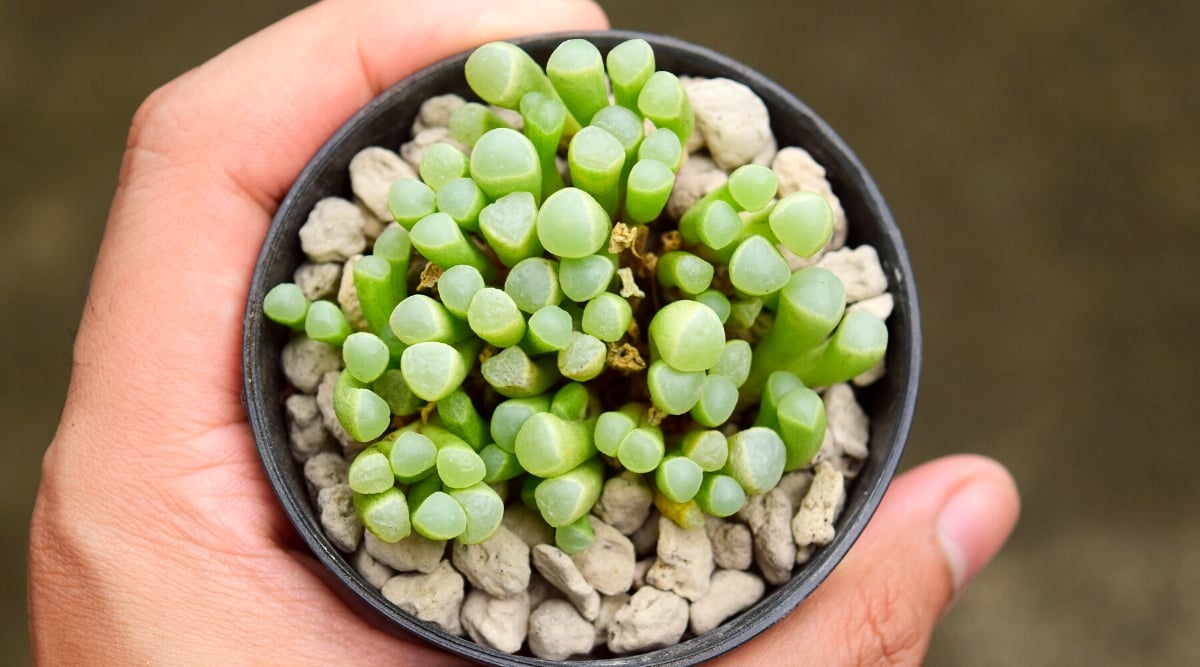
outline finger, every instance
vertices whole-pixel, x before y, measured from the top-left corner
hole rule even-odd
[[[1013,479],[1003,467],[987,458],[955,455],[926,464],[896,478],[864,533],[833,573],[795,612],[741,649],[726,656],[728,664],[753,664],[872,665],[919,665],[925,655],[933,629],[962,587],[996,554],[1015,525],[1020,505]]]
[[[327,0],[282,20],[151,95],[136,117],[76,347],[77,372],[73,395],[111,401],[109,407],[152,418],[175,415],[174,425],[188,427],[179,414],[192,415],[200,428],[241,418],[239,360],[241,323],[250,272],[275,204],[309,158],[338,125],[383,88],[431,61],[485,41],[532,31],[604,27],[606,19],[593,3],[582,0],[464,0],[440,3],[375,0]],[[117,402],[111,389],[117,377],[125,390]]]

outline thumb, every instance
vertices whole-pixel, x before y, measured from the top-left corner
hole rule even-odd
[[[962,588],[996,554],[1014,527],[1020,509],[1016,486],[1007,470],[992,460],[978,456],[960,455],[929,462],[895,479],[869,526],[833,573],[795,612],[742,649],[754,651],[754,664],[802,664],[825,665],[920,665],[934,628]],[[741,664],[735,654],[730,654],[730,664]]]

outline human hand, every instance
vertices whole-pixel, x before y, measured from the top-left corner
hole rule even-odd
[[[75,348],[75,369],[59,429],[47,453],[31,532],[30,611],[35,658],[44,663],[124,664],[138,662],[177,664],[307,663],[316,664],[447,664],[459,661],[419,642],[396,639],[363,621],[335,593],[284,517],[261,469],[240,399],[241,324],[251,271],[273,211],[309,157],[345,119],[384,88],[425,64],[483,42],[526,32],[605,27],[601,10],[586,0],[523,0],[501,3],[473,0],[445,3],[326,0],[251,37],[151,95],[136,116]],[[813,664],[860,664],[882,656],[917,662],[954,589],[936,528],[957,538],[961,579],[978,570],[998,549],[1016,517],[1016,498],[1009,477],[992,463],[961,458],[930,464],[897,479],[870,527],[829,580],[796,613],[729,657],[790,664],[809,655]]]

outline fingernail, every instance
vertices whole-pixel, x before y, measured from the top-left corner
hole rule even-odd
[[[951,571],[955,590],[960,590],[983,568],[996,552],[1011,529],[1012,518],[999,500],[1004,492],[989,480],[977,480],[968,483],[955,492],[943,507],[938,517],[936,527],[938,538]]]

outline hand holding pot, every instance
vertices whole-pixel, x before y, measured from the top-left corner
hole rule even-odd
[[[154,93],[137,115],[75,348],[75,369],[60,428],[46,458],[31,534],[30,609],[35,656],[45,662],[232,664],[281,661],[326,664],[428,664],[456,660],[423,644],[398,640],[369,626],[338,598],[288,526],[260,468],[240,398],[240,324],[254,260],[273,211],[308,158],[340,123],[389,84],[431,61],[488,40],[534,31],[604,27],[605,19],[591,2],[534,0],[498,4],[465,0],[451,4],[326,1],[281,21]],[[1015,521],[1017,501],[1011,480],[998,465],[978,458],[959,457],[935,462],[897,478],[869,528],[827,582],[789,618],[724,659],[766,663],[863,664],[885,658],[919,663],[933,628],[954,594],[998,549]]]

